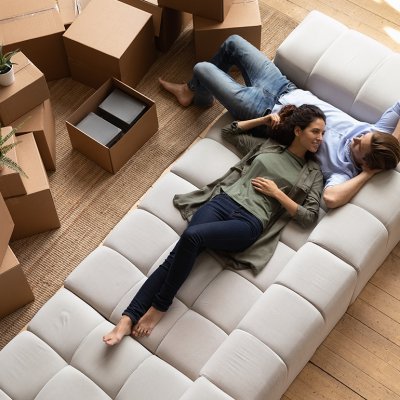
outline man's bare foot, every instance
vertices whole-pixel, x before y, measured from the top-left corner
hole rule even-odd
[[[190,90],[186,83],[178,84],[167,82],[160,78],[158,78],[159,83],[168,91],[175,95],[181,105],[186,107],[190,105],[193,101],[194,97],[194,91]]]
[[[111,346],[120,342],[123,336],[125,336],[130,335],[132,327],[133,324],[131,319],[127,316],[123,315],[118,323],[112,331],[108,334],[103,337],[103,341],[108,345]]]
[[[149,336],[154,328],[161,319],[165,313],[160,311],[156,309],[152,306],[143,316],[133,328],[131,333],[136,336]]]

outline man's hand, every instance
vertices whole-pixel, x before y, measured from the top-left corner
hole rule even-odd
[[[276,198],[277,195],[280,190],[274,182],[270,180],[259,177],[252,179],[252,181],[253,187],[258,191],[268,196],[270,196]]]
[[[275,128],[281,121],[279,115],[274,113],[275,114],[270,114],[264,117],[264,124],[273,128]]]
[[[362,167],[363,171],[371,175],[372,176],[382,171],[382,169],[377,169],[371,170],[368,165],[368,164],[364,162],[364,164],[362,164],[361,169]]]

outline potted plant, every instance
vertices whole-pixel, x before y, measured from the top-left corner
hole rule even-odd
[[[22,122],[17,128],[15,128],[8,134],[3,138],[1,131],[1,123],[0,126],[0,171],[5,167],[7,167],[18,173],[27,179],[28,177],[19,165],[9,158],[4,155],[22,141],[14,142],[16,143],[5,144],[17,131],[26,121]]]
[[[18,65],[15,63],[11,62],[11,58],[20,50],[18,49],[7,53],[3,55],[3,43],[0,47],[0,85],[4,86],[8,86],[12,84],[14,81],[14,76],[13,65]]]

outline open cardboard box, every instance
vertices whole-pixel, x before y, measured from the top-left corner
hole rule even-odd
[[[15,224],[15,227],[11,237],[11,241],[16,240],[37,234],[52,229],[60,227],[60,223],[55,206],[46,172],[37,147],[33,133],[28,133],[18,137],[18,140],[22,142],[16,148],[19,164],[29,178],[24,181],[27,192],[27,195],[18,196],[5,199],[6,205]]]
[[[72,78],[82,83],[97,89],[111,77],[117,78],[130,86],[135,87],[148,71],[156,59],[155,40],[151,14],[135,8],[116,0],[91,0],[80,15],[64,34],[63,38],[68,57]]]
[[[3,198],[0,193],[0,223],[1,221],[0,228],[0,265],[2,264],[4,257],[6,253],[11,236],[14,228],[14,224],[10,214]]]
[[[11,123],[9,124],[14,128],[26,120],[28,121],[17,131],[16,136],[27,133],[32,132],[34,136],[44,165],[47,170],[56,170],[56,152],[55,129],[55,120],[51,105],[50,100],[46,100],[46,101]],[[32,117],[28,120],[26,119]]]
[[[233,0],[158,0],[158,5],[181,11],[191,14],[214,20],[216,21],[223,22],[227,15],[233,3]]]
[[[57,0],[62,21],[66,29],[71,25],[87,5],[90,0]]]
[[[192,15],[180,11],[158,5],[158,0],[118,0],[127,4],[152,14],[153,16],[153,21],[155,40],[156,49],[163,52],[167,52],[183,30],[188,24],[192,18]]]
[[[233,4],[224,22],[220,23],[213,20],[195,16],[193,18],[196,59],[196,62],[209,61],[228,37],[234,34],[240,35],[258,49],[261,47],[261,31],[262,25],[258,2],[243,2]]]
[[[24,184],[27,178],[22,177],[19,173],[5,166],[0,172],[0,192],[3,198],[6,198],[26,194],[27,192]],[[19,165],[16,151],[16,146],[4,155],[9,158],[13,161]],[[12,131],[12,127],[5,127],[1,129],[3,138],[7,135]],[[15,137],[13,136],[5,142],[6,145],[15,143]]]
[[[55,0],[0,0],[0,43],[4,43],[3,54],[18,48],[42,71],[48,81],[63,78],[70,75],[66,54],[62,38],[65,29]]]
[[[34,300],[34,296],[24,273],[18,261],[10,247],[8,247],[4,258],[2,262],[0,262],[0,319],[21,307]]]
[[[115,174],[158,129],[158,121],[156,107],[155,103],[150,99],[116,79],[110,79],[98,90],[73,114],[68,119],[66,123],[72,146],[75,149],[109,172]],[[146,112],[135,124],[117,143],[110,148],[106,147],[87,135],[75,126],[80,122],[91,112],[99,115],[98,107],[107,96],[111,93],[114,88],[117,88],[131,96],[141,101],[150,107]]]
[[[11,58],[12,62],[18,63],[14,67],[15,81],[10,85],[4,87],[0,86],[0,123],[4,126],[8,125],[13,121],[42,103],[50,97],[48,87],[43,73],[34,65],[30,61],[23,53],[19,52]]]

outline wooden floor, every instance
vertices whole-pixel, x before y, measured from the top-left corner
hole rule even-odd
[[[310,361],[291,385],[281,400],[348,399],[356,400],[400,399],[400,245],[398,244],[327,338],[317,350]],[[317,10],[339,21],[351,29],[356,30],[380,42],[396,52],[400,52],[400,0],[258,0],[300,22],[301,22],[311,10]]]

